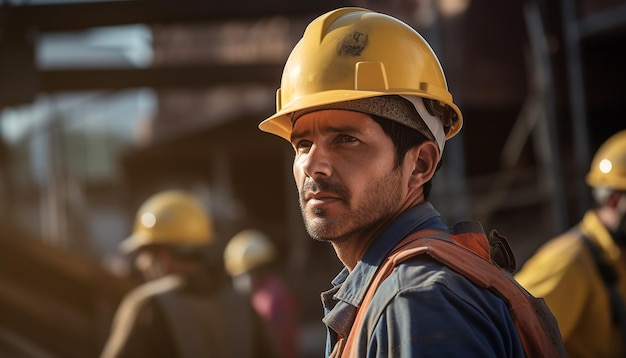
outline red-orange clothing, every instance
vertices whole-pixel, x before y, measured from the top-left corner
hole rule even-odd
[[[274,336],[276,345],[282,358],[293,358],[298,357],[298,340],[299,334],[297,320],[296,303],[294,298],[282,280],[277,277],[268,275],[264,275],[260,279],[252,296],[252,304],[259,315],[267,322],[270,333]]]

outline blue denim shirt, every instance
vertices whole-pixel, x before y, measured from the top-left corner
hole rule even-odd
[[[513,321],[505,302],[490,291],[473,285],[469,280],[426,255],[420,255],[398,265],[378,289],[364,318],[365,326],[372,327],[370,331],[363,329],[356,340],[358,357],[524,357],[523,349]],[[327,328],[326,356],[329,357],[334,346],[340,337],[347,337],[370,283],[388,253],[396,244],[410,233],[426,229],[448,230],[441,220],[440,216],[430,203],[426,202],[403,213],[374,240],[364,256],[351,273],[345,268],[332,280],[333,288],[321,294],[325,314],[323,321]]]

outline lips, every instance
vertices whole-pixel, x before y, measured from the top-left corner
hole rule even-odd
[[[311,203],[321,203],[338,200],[341,200],[341,198],[335,195],[333,195],[325,193],[308,193],[304,195],[304,200]]]
[[[328,183],[323,183],[312,181],[307,181],[303,186],[301,192],[301,197],[303,202],[317,203],[321,204],[333,201],[344,201],[348,194],[339,186]]]

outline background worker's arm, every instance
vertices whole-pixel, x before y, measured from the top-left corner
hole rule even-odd
[[[559,257],[551,257],[547,254],[532,257],[515,276],[519,283],[529,291],[533,296],[544,299],[557,320],[563,339],[566,341],[579,323],[581,314],[588,296],[590,287],[587,283],[591,281],[585,277],[590,274],[590,270],[585,270],[582,264],[566,260],[564,254]]]

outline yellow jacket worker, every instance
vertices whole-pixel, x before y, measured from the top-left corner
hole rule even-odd
[[[626,248],[626,129],[610,137],[597,151],[586,179],[587,183],[592,187],[596,207],[587,212],[580,223],[565,233],[547,242],[522,268],[515,278],[535,296],[544,298],[557,319],[569,358],[590,357],[597,358],[626,356],[625,342],[626,336],[626,256],[623,252]]]

